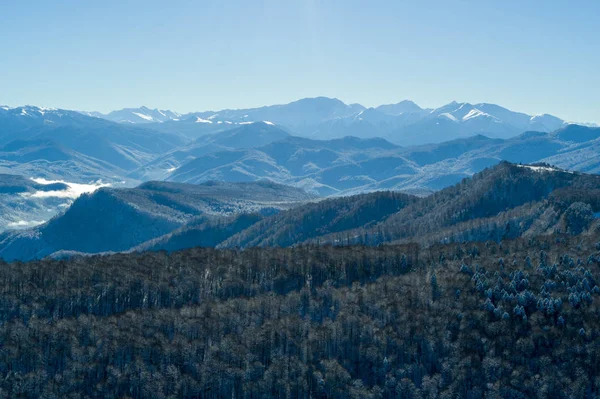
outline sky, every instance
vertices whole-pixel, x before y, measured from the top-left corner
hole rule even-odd
[[[3,1],[0,10],[0,105],[34,105],[101,112],[144,105],[183,112],[253,107],[288,102],[307,97],[325,96],[338,98],[345,102],[374,106],[409,99],[424,107],[437,107],[452,101],[489,102],[531,114],[550,113],[570,121],[600,123],[600,0],[559,1],[461,0],[276,0],[128,1],[128,0]]]

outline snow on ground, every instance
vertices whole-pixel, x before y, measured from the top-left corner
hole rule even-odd
[[[275,125],[273,122],[269,121],[263,121],[265,124],[270,125]]]
[[[153,121],[153,119],[152,117],[141,113],[133,112],[131,112],[135,115],[145,120],[149,121]]]
[[[439,115],[442,117],[445,117],[455,122],[457,121],[457,118],[452,115],[453,114],[447,113],[443,113]]]
[[[516,165],[519,167],[525,168],[538,172],[559,172],[572,173],[574,172],[564,171],[556,168],[544,166],[523,165]]]
[[[7,227],[10,228],[18,228],[33,227],[41,224],[45,222],[43,221],[32,220],[28,221],[24,220],[18,220],[20,221],[12,222],[8,223]]]
[[[24,194],[34,198],[46,198],[51,197],[76,199],[81,195],[85,193],[90,193],[96,191],[98,188],[112,186],[110,184],[99,181],[88,184],[73,183],[57,180],[48,180],[41,178],[32,178],[36,183],[45,185],[49,184],[62,183],[68,186],[68,190],[46,191],[38,191],[32,194]]]
[[[526,168],[537,172],[548,171],[555,171],[557,170],[551,167],[538,166],[522,165],[517,165],[520,167]]]
[[[469,111],[462,119],[464,121],[474,118],[482,116],[487,117],[491,116],[490,115],[481,111],[477,109],[473,109]]]
[[[211,124],[214,123],[210,120],[204,119],[200,117],[197,117],[196,123],[207,123]]]
[[[535,121],[533,120],[540,119],[549,117],[553,117],[551,115],[545,114],[535,114],[530,117],[530,121]]]

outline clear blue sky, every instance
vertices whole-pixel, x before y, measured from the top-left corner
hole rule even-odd
[[[370,106],[410,99],[425,107],[435,107],[451,101],[491,102],[529,113],[551,113],[569,120],[600,122],[600,0],[490,1],[315,0],[93,1],[35,1],[4,1],[0,10],[0,104],[16,105],[31,104],[73,109],[106,111],[119,108],[144,105],[181,111],[251,107],[322,95]]]

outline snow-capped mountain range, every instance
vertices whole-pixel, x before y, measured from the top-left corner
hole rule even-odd
[[[549,114],[533,115],[512,111],[498,105],[486,103],[473,104],[465,102],[453,102],[434,109],[421,108],[412,101],[405,100],[395,104],[386,104],[371,109],[358,104],[346,104],[336,98],[319,97],[302,99],[291,103],[247,109],[196,112],[184,114],[166,110],[150,109],[146,107],[118,110],[105,115],[97,113],[87,114],[121,123],[136,123],[153,124],[153,128],[172,133],[183,133],[193,138],[220,131],[224,125],[236,125],[254,122],[264,122],[276,124],[296,135],[313,138],[332,139],[350,135],[365,138],[382,137],[401,145],[432,143],[481,134],[491,137],[507,139],[527,131],[550,132],[565,126],[568,122]]]
[[[178,121],[181,116],[179,113],[168,110],[150,109],[144,106],[137,108],[127,108],[113,111],[107,114],[103,114],[95,111],[89,112],[81,112],[89,116],[93,116],[120,123],[160,123],[173,120],[174,121]]]

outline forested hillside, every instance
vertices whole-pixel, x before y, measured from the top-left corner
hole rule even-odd
[[[0,234],[0,256],[6,260],[23,260],[38,259],[59,252],[62,256],[73,252],[92,253],[124,251],[164,250],[173,251],[198,246],[224,248],[285,247],[307,244],[368,245],[415,242],[427,246],[442,242],[493,241],[558,233],[575,235],[588,231],[600,221],[600,176],[566,171],[546,164],[520,165],[504,162],[426,197],[419,197],[397,192],[385,191],[321,200],[299,189],[268,182],[238,183],[208,182],[199,185],[165,182],[147,182],[134,189],[101,189],[90,195],[83,195],[62,215],[41,226],[28,230]]]
[[[211,218],[201,217],[169,233],[145,242],[133,248],[132,251],[156,251],[160,250],[173,251],[196,247],[215,247],[233,235],[244,230],[262,220],[264,216],[258,213],[251,213],[219,218]]]
[[[301,206],[292,211],[283,212],[265,219],[232,237],[220,245],[225,247],[278,246],[288,246],[301,243],[311,239],[318,241],[319,237],[331,234],[344,234],[343,232],[358,228],[365,228],[385,219],[409,205],[417,202],[419,198],[410,195],[394,192],[378,192],[326,200]]]
[[[233,236],[221,245],[230,247],[269,246],[287,246],[304,242],[327,243],[338,245],[357,244],[377,245],[382,243],[415,241],[428,245],[438,242],[498,240],[563,231],[577,234],[589,227],[600,210],[600,176],[569,172],[546,165],[517,165],[504,162],[424,198],[378,193],[368,194],[301,206],[275,215]],[[330,223],[338,221],[332,215],[339,211],[346,223],[329,227]]]
[[[88,253],[112,251],[125,251],[143,243],[170,233],[188,224],[197,222],[199,218],[216,218],[247,213],[258,213],[269,215],[282,209],[286,209],[315,198],[302,190],[269,182],[234,183],[208,182],[198,185],[161,182],[147,182],[135,188],[127,189],[102,188],[93,193],[80,196],[64,213],[37,227],[27,230],[0,233],[0,258],[7,260],[23,260],[38,259],[59,251],[74,251]],[[240,230],[235,230],[221,239],[223,240]],[[239,229],[249,226],[244,223]],[[199,241],[194,246],[203,244]]]
[[[527,398],[572,398],[595,397],[600,394],[599,370],[600,236],[598,231],[582,236],[558,235],[513,241],[443,245],[422,249],[414,245],[370,247],[303,246],[289,249],[251,249],[241,252],[198,248],[170,254],[160,252],[0,265],[0,339],[3,345],[0,354],[0,391],[4,397],[246,398],[250,397],[415,398]]]

